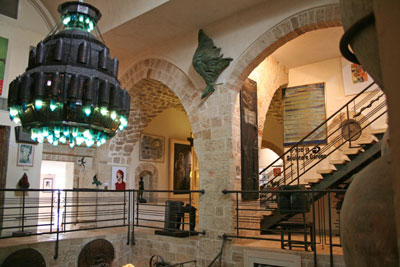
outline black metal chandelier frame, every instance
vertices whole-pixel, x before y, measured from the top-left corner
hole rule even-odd
[[[41,143],[46,141],[56,146],[60,143],[68,143],[72,147],[85,143],[89,147],[95,144],[99,146],[103,144],[119,130],[122,131],[128,124],[130,97],[126,89],[122,89],[117,78],[118,72],[118,59],[110,57],[109,50],[104,43],[91,33],[94,29],[101,36],[97,23],[101,17],[101,12],[90,4],[79,2],[65,2],[58,7],[61,17],[59,22],[46,38],[30,51],[28,67],[24,73],[11,82],[9,88],[8,105],[11,119],[17,123],[21,122],[24,130],[31,132],[31,138]]]

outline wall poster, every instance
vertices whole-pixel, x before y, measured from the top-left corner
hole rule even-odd
[[[258,160],[258,131],[257,96],[257,83],[249,79],[246,79],[240,92],[240,112],[241,120],[240,124],[241,130],[241,176],[241,186],[242,190],[259,190]],[[249,200],[253,200],[258,199],[258,193],[242,193],[242,199]]]
[[[8,39],[1,37],[0,38],[0,95],[2,95],[4,83],[4,78],[6,59],[8,47]]]
[[[311,84],[285,88],[283,90],[283,98],[284,134],[284,146],[292,146],[298,142],[326,120],[325,101],[325,83],[314,83],[316,84]],[[327,142],[327,133],[326,126],[323,126],[304,141],[303,144],[322,144]]]

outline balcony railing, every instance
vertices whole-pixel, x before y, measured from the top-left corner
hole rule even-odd
[[[232,238],[254,240],[262,240],[278,243],[282,249],[291,249],[300,247],[306,251],[312,251],[314,259],[314,266],[317,266],[317,258],[320,253],[329,249],[330,261],[330,266],[333,266],[333,249],[341,246],[340,235],[340,212],[342,203],[346,190],[321,190],[317,191],[303,190],[290,190],[236,191],[224,190],[223,193],[232,195],[233,203],[235,210],[234,221],[235,219],[235,233],[225,233],[225,237]],[[254,201],[242,200],[241,193],[253,193],[263,195],[268,199],[268,203],[265,203],[265,199],[259,199]],[[263,227],[262,221],[268,220],[268,216],[274,217],[281,216],[280,220],[272,227]]]
[[[179,191],[165,190],[130,190],[120,191],[91,189],[55,190],[28,189],[24,190],[19,189],[1,189],[0,193],[3,197],[3,204],[0,208],[0,239],[37,235],[51,235],[55,240],[55,253],[54,258],[58,258],[58,244],[61,233],[107,228],[124,227],[127,232],[127,245],[134,244],[135,227],[144,227],[156,229],[167,233],[175,232],[184,233],[188,236],[199,234],[196,230],[196,210],[193,206],[193,201],[198,193],[205,193],[201,190],[183,190]],[[176,209],[166,212],[166,208],[173,204]]]

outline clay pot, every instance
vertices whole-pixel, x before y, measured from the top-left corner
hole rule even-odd
[[[346,266],[357,267],[374,266],[387,267],[399,266],[399,262],[397,250],[397,245],[392,184],[392,177],[390,157],[390,153],[388,153],[376,160],[357,174],[346,193],[341,213],[341,236]]]
[[[379,56],[377,32],[376,33],[375,23],[372,23],[358,31],[356,35],[350,40],[350,45],[360,63],[368,72],[379,86],[383,89],[383,81],[380,66],[380,60]],[[342,21],[343,27],[346,32],[354,23],[372,12],[373,12],[373,0],[341,0],[340,3],[341,7]]]

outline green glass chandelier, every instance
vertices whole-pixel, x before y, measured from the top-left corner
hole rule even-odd
[[[30,51],[28,67],[24,73],[9,84],[8,106],[10,119],[17,123],[21,123],[24,131],[30,131],[32,140],[41,143],[45,141],[56,146],[60,143],[69,143],[71,148],[84,144],[89,147],[102,145],[118,131],[122,131],[128,124],[130,104],[130,97],[126,89],[122,89],[117,78],[118,72],[118,59],[110,57],[109,50],[104,43],[103,39],[99,40],[92,32],[102,37],[96,25],[101,17],[100,11],[91,5],[83,2],[65,2],[58,7],[61,17],[59,22],[46,38]]]

